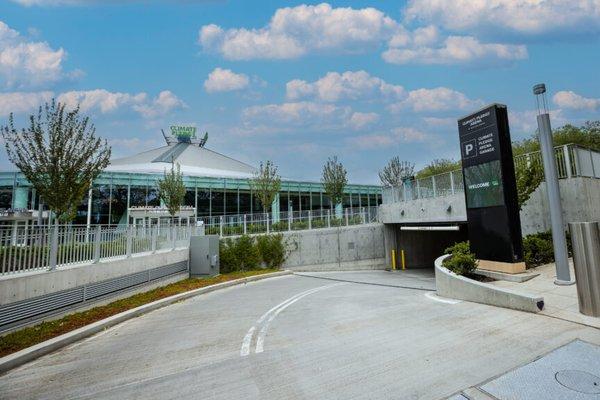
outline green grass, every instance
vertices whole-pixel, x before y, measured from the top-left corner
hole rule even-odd
[[[157,300],[196,289],[224,282],[247,277],[279,271],[272,269],[261,269],[252,271],[234,272],[206,278],[190,278],[135,295],[84,311],[71,314],[56,320],[45,322],[10,333],[0,338],[0,356],[5,356],[87,325],[100,320]]]

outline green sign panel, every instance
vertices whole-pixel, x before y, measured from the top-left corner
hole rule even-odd
[[[464,169],[465,188],[467,204],[467,208],[474,208],[498,206],[504,204],[504,199],[500,161],[496,160],[489,162],[468,167]]]
[[[189,141],[196,138],[196,127],[188,126],[171,126],[170,128],[172,136],[176,138],[180,141]]]

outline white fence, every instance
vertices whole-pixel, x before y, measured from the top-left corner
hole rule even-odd
[[[221,236],[227,236],[247,234],[254,234],[278,232],[344,226],[377,222],[377,207],[362,207],[360,208],[347,208],[338,212],[334,210],[323,210],[280,212],[275,218],[269,213],[231,215],[210,217],[198,217],[203,221],[206,234],[217,234]]]
[[[88,227],[84,225],[38,226],[16,224],[0,226],[0,276],[9,274],[40,270],[51,270],[76,264],[97,263],[101,260],[130,257],[135,254],[149,253],[188,247],[190,235],[201,233],[199,224],[164,226],[135,226],[131,225],[126,227],[99,225]],[[204,233],[225,236],[265,233],[353,225],[375,222],[377,218],[377,207],[365,208],[344,209],[338,214],[334,211],[326,210],[280,213],[275,219],[269,214],[249,214],[199,218],[204,224]]]
[[[11,226],[0,226],[0,275],[30,271],[51,269],[82,263],[96,263],[102,260],[130,256],[135,254],[167,250],[188,246],[190,236],[197,228],[191,226],[153,227],[120,227],[99,225],[90,227],[78,225],[46,226],[28,226],[15,224]]]

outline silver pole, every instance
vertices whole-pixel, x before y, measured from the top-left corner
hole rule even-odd
[[[575,283],[570,276],[565,232],[558,180],[555,161],[552,133],[549,115],[544,106],[544,111],[540,110],[537,120],[539,132],[539,137],[545,177],[550,214],[556,271],[556,277],[555,284],[560,285],[570,285]],[[545,88],[537,84],[534,90],[534,94],[543,96],[545,92]],[[545,96],[543,99],[545,105]]]

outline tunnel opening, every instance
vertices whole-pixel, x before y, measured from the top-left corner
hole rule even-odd
[[[455,243],[468,240],[467,223],[438,224],[430,224],[385,224],[385,238],[386,260],[388,267],[393,269],[395,261],[395,269],[401,270],[404,266],[405,269],[433,268],[435,259],[444,253],[444,250]]]

